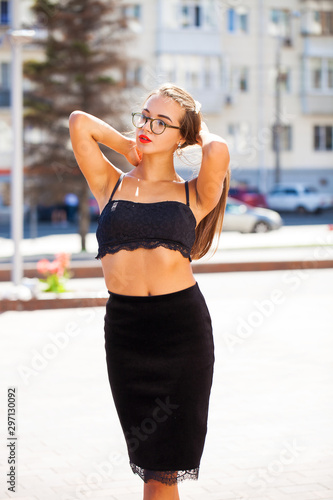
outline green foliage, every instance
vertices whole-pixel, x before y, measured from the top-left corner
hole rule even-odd
[[[47,62],[43,62],[31,60],[27,61],[23,64],[23,69],[25,77],[33,79],[35,79],[36,76],[40,76],[43,71],[48,68],[48,64]]]
[[[117,82],[114,78],[107,76],[106,76],[100,75],[102,76],[98,76],[94,81],[94,83],[108,84],[112,85],[116,85],[117,83]]]
[[[76,50],[79,54],[86,57],[86,56],[90,56],[92,51],[91,51],[89,46],[86,42],[78,40],[76,40],[72,42],[72,48]]]

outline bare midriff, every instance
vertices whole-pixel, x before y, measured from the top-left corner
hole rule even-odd
[[[158,247],[153,249],[140,248],[133,250],[121,250],[114,254],[107,254],[101,260],[106,285],[108,290],[115,293],[124,295],[141,296],[158,295],[172,293],[190,287],[196,283],[189,259],[184,257],[179,251],[173,250],[163,247]]]

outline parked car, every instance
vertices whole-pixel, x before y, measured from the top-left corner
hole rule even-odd
[[[230,187],[229,192],[228,191],[229,196],[235,199],[242,201],[251,206],[267,208],[267,203],[265,195],[261,193],[256,187],[251,187],[245,186],[247,187],[236,186],[238,187]]]
[[[316,188],[301,184],[290,184],[286,185],[282,184],[278,184],[267,194],[267,202],[270,209],[282,211],[296,211],[299,213],[304,213],[308,212],[319,213],[323,209],[330,208],[332,205],[332,199],[330,195],[318,192]]]
[[[0,205],[0,225],[7,225],[11,223],[12,211],[13,210],[10,204],[9,206],[6,205]],[[26,219],[29,212],[29,208],[28,205],[24,205],[23,208],[23,215],[24,219]]]
[[[223,230],[228,231],[237,231],[243,233],[261,233],[280,228],[283,224],[281,217],[277,212],[269,209],[252,207],[238,200],[228,197],[223,224]]]

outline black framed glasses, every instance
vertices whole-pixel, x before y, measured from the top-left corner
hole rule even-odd
[[[154,119],[147,116],[141,113],[132,113],[132,121],[133,125],[137,128],[141,128],[146,124],[149,119],[150,121],[150,128],[153,134],[159,135],[162,134],[165,130],[167,128],[180,129],[180,127],[168,125],[163,120],[156,118]]]

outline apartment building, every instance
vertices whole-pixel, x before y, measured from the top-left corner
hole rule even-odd
[[[273,185],[278,167],[281,181],[309,182],[323,191],[333,191],[333,2],[329,0],[138,0],[134,2],[123,0],[122,7],[130,23],[130,29],[137,35],[128,50],[132,58],[126,72],[126,90],[133,104],[132,111],[140,106],[146,93],[164,81],[172,81],[188,89],[202,105],[203,114],[210,129],[224,137],[229,144],[233,180],[247,182],[266,191]],[[10,111],[9,107],[10,83],[10,47],[0,46],[0,169],[10,169]],[[0,36],[8,27],[8,1],[1,1]],[[23,17],[29,18],[28,7],[32,0],[22,0]],[[27,46],[24,50],[24,58],[31,58],[33,50]],[[280,126],[280,146],[278,149],[275,131]]]
[[[232,179],[254,184],[266,191],[274,184],[277,165],[276,141],[273,134],[277,121],[281,127],[279,165],[281,181],[309,182],[323,191],[333,192],[333,2],[321,0],[140,0],[126,7],[138,36],[131,50],[142,62],[129,69],[129,86],[139,82],[149,89],[164,81],[173,81],[187,88],[202,104],[202,109],[209,128],[227,139],[231,153]],[[279,74],[279,92],[277,96],[277,78]]]

